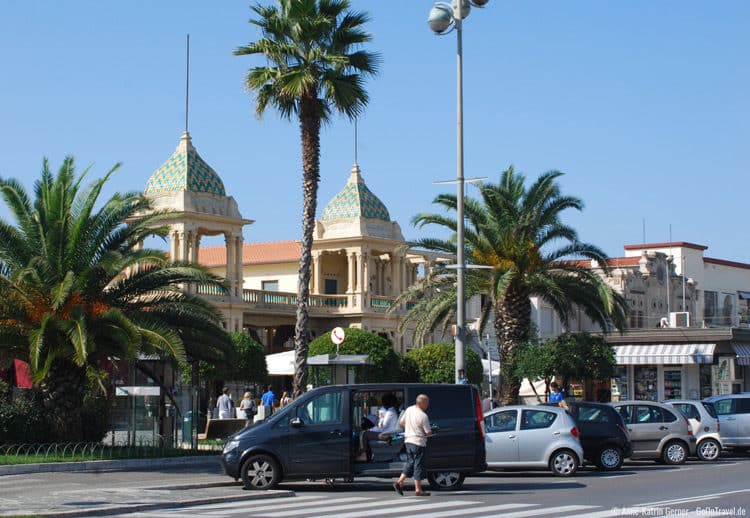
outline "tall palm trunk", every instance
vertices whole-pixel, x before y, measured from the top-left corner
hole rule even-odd
[[[317,204],[317,193],[319,181],[320,147],[320,117],[317,98],[314,91],[302,96],[299,109],[303,163],[303,206],[301,251],[298,286],[298,301],[295,331],[295,360],[294,391],[295,397],[301,395],[307,386],[308,372],[307,360],[308,352],[308,326],[309,316],[308,311],[311,269],[311,256]]]
[[[520,283],[513,283],[507,289],[502,298],[495,303],[495,319],[494,323],[498,346],[501,369],[499,385],[500,400],[502,405],[517,404],[522,380],[511,374],[515,361],[515,357],[518,345],[528,340],[531,317],[531,306],[528,290]]]
[[[42,397],[42,404],[47,415],[51,426],[51,442],[77,442],[83,439],[82,429],[81,414],[86,386],[86,369],[65,360],[54,362],[41,385]]]

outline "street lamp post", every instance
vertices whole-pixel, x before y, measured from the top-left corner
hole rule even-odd
[[[455,353],[455,382],[460,384],[465,378],[465,312],[466,306],[464,285],[466,264],[464,250],[464,187],[465,181],[464,172],[463,133],[463,82],[462,59],[462,21],[469,15],[472,5],[480,8],[485,6],[489,0],[453,0],[450,4],[443,2],[436,3],[429,13],[428,23],[432,31],[438,35],[445,35],[455,29],[457,36],[457,233],[457,297],[456,320]]]

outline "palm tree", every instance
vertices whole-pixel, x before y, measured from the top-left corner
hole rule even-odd
[[[480,320],[480,331],[493,313],[494,328],[504,375],[500,386],[503,403],[509,404],[517,400],[521,380],[508,375],[513,364],[517,346],[530,338],[531,318],[531,296],[538,296],[552,306],[565,326],[573,316],[575,308],[579,308],[606,332],[614,328],[624,328],[627,308],[624,299],[610,288],[605,280],[579,259],[594,260],[607,273],[607,255],[596,246],[579,241],[576,230],[561,222],[561,213],[567,209],[583,210],[583,202],[577,198],[563,195],[558,184],[559,172],[544,173],[527,188],[524,175],[515,173],[512,167],[503,172],[498,184],[479,184],[481,199],[465,198],[466,231],[466,258],[475,264],[489,266],[489,270],[468,269],[466,273],[466,296],[485,295]],[[455,319],[456,300],[455,271],[439,266],[401,297],[400,301],[414,304],[402,324],[402,329],[412,328],[416,341],[423,341],[427,334],[441,328],[444,333]],[[456,220],[448,216],[431,214],[418,214],[412,222],[419,228],[433,224],[446,228],[454,233],[450,239],[425,238],[414,242],[415,246],[454,255],[456,251]],[[456,196],[440,195],[433,202],[450,210],[456,210]]]
[[[197,265],[171,262],[163,251],[140,247],[143,241],[152,235],[164,235],[163,222],[168,214],[150,211],[149,201],[138,193],[116,194],[101,204],[101,190],[118,165],[85,189],[80,185],[87,172],[76,177],[73,158],[67,157],[55,176],[44,160],[41,177],[35,184],[33,201],[19,181],[0,178],[0,193],[15,220],[15,226],[0,219],[0,356],[23,359],[29,362],[35,381],[41,389],[44,405],[58,440],[75,440],[81,433],[80,410],[86,385],[86,375],[108,359],[136,362],[141,354],[158,355],[181,363],[189,356],[219,360],[232,344],[222,328],[220,312],[203,300],[180,289],[186,283],[206,283],[220,287],[224,282]]]
[[[267,64],[250,69],[246,79],[247,89],[256,92],[255,110],[260,117],[272,105],[285,119],[298,118],[301,132],[303,172],[303,202],[301,252],[298,287],[298,302],[295,332],[295,365],[294,392],[298,396],[307,386],[308,315],[311,255],[320,175],[320,128],[322,122],[328,122],[336,112],[353,119],[360,115],[369,100],[364,84],[364,78],[377,72],[379,55],[358,49],[372,38],[362,27],[369,19],[368,14],[350,11],[349,0],[278,0],[275,6],[254,5],[252,9],[258,18],[249,21],[261,29],[262,38],[236,50],[235,55],[261,55]]]

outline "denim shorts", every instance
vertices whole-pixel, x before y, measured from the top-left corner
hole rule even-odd
[[[405,445],[406,449],[407,460],[403,469],[402,473],[408,477],[422,481],[425,477],[425,455],[426,449],[427,448],[409,443],[408,443]]]

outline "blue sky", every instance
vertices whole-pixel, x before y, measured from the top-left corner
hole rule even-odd
[[[750,262],[747,227],[748,167],[750,160],[750,2],[739,0],[712,2],[692,0],[566,1],[492,0],[484,11],[475,9],[465,23],[464,49],[466,175],[495,177],[511,163],[530,177],[551,169],[562,170],[564,190],[585,200],[585,212],[566,216],[585,240],[598,244],[612,255],[622,255],[622,244],[642,241],[642,218],[646,219],[646,241],[667,241],[670,223],[674,239],[708,244],[710,256]],[[137,0],[126,2],[5,0],[0,20],[0,175],[33,183],[45,155],[57,166],[66,154],[74,154],[81,168],[91,164],[97,177],[118,161],[123,163],[109,190],[143,190],[150,174],[173,152],[184,126],[184,34],[191,33],[191,91],[190,130],[200,154],[221,176],[245,217],[257,221],[245,229],[245,241],[291,240],[300,236],[301,166],[298,125],[268,114],[260,121],[254,115],[252,97],[243,89],[243,75],[259,59],[232,57],[233,48],[257,38],[247,1]],[[371,102],[359,125],[359,162],[369,187],[382,199],[409,239],[420,235],[409,223],[415,213],[432,210],[431,199],[447,188],[431,182],[455,177],[455,36],[434,37],[425,23],[431,0],[352,0],[353,7],[371,12],[372,49],[383,54],[382,74],[370,81]],[[319,210],[343,187],[353,161],[353,126],[341,118],[323,129]]]

